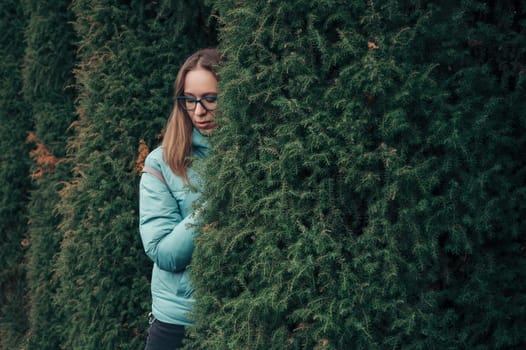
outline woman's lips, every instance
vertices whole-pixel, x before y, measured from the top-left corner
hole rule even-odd
[[[206,130],[211,129],[216,125],[213,122],[209,121],[205,122],[196,122],[195,125],[198,129],[204,129]]]

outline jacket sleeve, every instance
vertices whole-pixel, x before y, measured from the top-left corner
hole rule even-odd
[[[194,247],[193,239],[194,237],[194,228],[190,226],[196,221],[192,213],[183,219],[182,214],[176,200],[171,194],[165,184],[164,184],[152,174],[144,173],[141,178],[140,183],[140,199],[139,203],[140,221],[140,232],[143,245],[145,251],[152,261],[156,263],[161,269],[173,272],[184,270],[190,262]]]

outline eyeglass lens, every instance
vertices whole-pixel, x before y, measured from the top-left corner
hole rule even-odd
[[[211,111],[217,108],[217,96],[203,96],[202,98],[198,99],[192,97],[186,96],[180,96],[177,98],[182,101],[182,106],[185,110],[192,111],[196,109],[198,103],[200,103],[207,111]]]

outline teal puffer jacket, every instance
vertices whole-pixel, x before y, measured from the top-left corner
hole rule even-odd
[[[152,306],[152,314],[160,321],[172,324],[188,325],[193,322],[187,317],[194,300],[192,296],[193,290],[189,280],[189,268],[194,246],[195,217],[192,213],[194,201],[199,197],[199,180],[196,174],[192,169],[188,169],[188,176],[192,189],[184,183],[182,178],[174,174],[163,159],[162,148],[158,147],[150,153],[146,159],[144,166],[161,172],[167,184],[151,173],[143,173],[140,182],[140,200],[139,204],[140,218],[140,232],[144,250],[154,263],[151,282]],[[193,153],[194,158],[202,158],[206,156],[208,148],[207,138],[194,128],[192,135]]]

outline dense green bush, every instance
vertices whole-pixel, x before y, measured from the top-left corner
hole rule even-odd
[[[141,138],[152,149],[159,141],[158,136],[168,117],[172,102],[172,87],[178,68],[187,55],[200,47],[212,45],[216,40],[208,23],[209,10],[198,2],[182,1],[168,1],[152,2],[136,1],[124,2],[105,0],[92,1],[76,0],[70,6],[75,16],[74,28],[79,39],[78,64],[76,75],[78,90],[78,120],[74,126],[75,134],[68,142],[68,162],[73,168],[73,179],[62,189],[58,212],[63,218],[60,225],[63,236],[56,274],[59,285],[54,301],[62,321],[59,330],[64,339],[60,347],[68,349],[137,349],[143,347],[146,339],[147,313],[150,307],[149,278],[151,263],[144,254],[138,231],[138,185],[139,175],[135,168]]]
[[[172,84],[180,64],[194,50],[218,43],[227,59],[221,69],[221,127],[211,137],[214,152],[204,169],[207,205],[192,267],[197,300],[191,349],[445,349],[518,349],[526,346],[526,257],[525,222],[526,26],[526,5],[521,1],[317,1],[120,1],[102,0],[4,1],[0,6],[0,202],[0,349],[142,349],[146,334],[151,262],[145,257],[138,234],[138,161],[158,143],[172,104]],[[217,39],[214,20],[220,23]]]
[[[23,32],[27,21],[18,1],[5,0],[1,2],[0,7],[0,166],[0,325],[0,349],[13,349],[20,343],[27,326],[27,318],[24,307],[26,288],[24,254],[27,243],[25,239],[27,217],[27,205],[30,183],[28,175],[29,167],[29,149],[25,141],[31,122],[29,111],[21,97],[22,82],[21,71],[24,49]]]
[[[523,2],[462,1],[458,2],[386,1],[382,2],[230,1],[214,1],[221,18],[220,45],[228,60],[222,68],[220,129],[212,137],[215,152],[205,168],[207,209],[203,214],[204,224],[193,260],[197,302],[193,349],[369,349],[520,348],[526,344],[523,330],[526,325],[525,186],[525,125],[526,9]]]
[[[59,199],[59,192],[65,182],[69,180],[71,170],[64,161],[67,136],[70,135],[69,127],[74,118],[74,107],[73,102],[76,92],[74,88],[73,67],[75,62],[73,29],[71,25],[72,13],[68,11],[69,1],[55,1],[47,2],[26,0],[23,3],[28,22],[25,32],[26,43],[23,76],[23,89],[26,105],[31,109],[33,125],[30,141],[33,147],[31,154],[34,161],[31,171],[34,186],[28,207],[29,213],[29,248],[27,254],[27,278],[29,290],[29,328],[26,349],[54,350],[59,348],[61,334],[57,329],[60,320],[57,306],[51,302],[56,292],[57,282],[54,276],[54,262],[60,249],[61,235],[58,226],[61,218],[56,212],[55,207]]]

